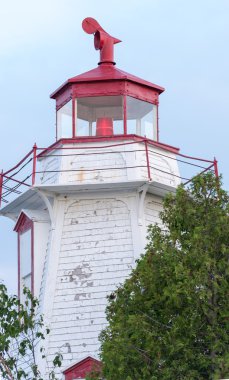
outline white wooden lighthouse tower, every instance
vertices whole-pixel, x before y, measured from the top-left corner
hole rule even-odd
[[[15,230],[18,234],[19,260],[19,294],[22,298],[22,286],[27,285],[40,300],[41,310],[52,330],[46,344],[50,361],[55,352],[62,351],[63,358],[61,378],[68,380],[85,377],[86,372],[98,357],[99,348],[98,335],[106,323],[105,317],[106,297],[127,277],[140,254],[144,252],[148,224],[160,223],[159,214],[162,207],[162,198],[169,191],[174,191],[180,181],[176,157],[178,149],[159,142],[158,123],[158,112],[159,96],[165,89],[122,71],[115,66],[113,55],[114,44],[121,42],[106,33],[95,20],[88,18],[83,21],[83,31],[94,35],[95,48],[100,51],[100,61],[97,68],[68,80],[50,96],[56,100],[57,125],[56,142],[44,151],[34,147],[33,185],[25,192],[5,207],[1,213],[16,220]]]

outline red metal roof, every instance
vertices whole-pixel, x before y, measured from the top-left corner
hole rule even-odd
[[[117,68],[116,66],[109,64],[103,64],[91,70],[76,76],[69,79],[64,83],[54,92],[49,96],[52,98],[56,98],[56,95],[65,87],[72,84],[86,82],[92,82],[112,80],[119,80],[123,81],[124,80],[133,82],[144,86],[149,87],[155,90],[160,94],[165,90],[164,88],[135,76]]]
[[[88,357],[76,363],[69,368],[68,368],[62,372],[65,376],[65,380],[82,379],[84,379],[92,370],[95,371],[101,371],[101,362],[89,356]]]

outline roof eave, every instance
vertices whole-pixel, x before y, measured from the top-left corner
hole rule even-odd
[[[127,77],[128,78],[102,78],[84,79],[77,79],[71,78],[69,79],[65,82],[55,91],[50,95],[50,98],[54,99],[57,97],[58,93],[63,92],[64,88],[70,85],[80,83],[87,83],[111,81],[128,81],[134,83],[136,83],[141,86],[148,87],[155,90],[160,94],[164,92],[165,90],[166,89],[162,87],[149,82],[142,83],[134,80]]]

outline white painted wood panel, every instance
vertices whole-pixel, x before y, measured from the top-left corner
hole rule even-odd
[[[126,204],[122,201],[113,198],[109,199],[90,199],[70,201],[64,217],[57,271],[56,284],[53,305],[51,327],[51,333],[49,341],[49,347],[50,353],[54,353],[59,349],[64,353],[63,368],[81,358],[86,354],[97,355],[99,346],[98,335],[106,322],[104,313],[107,302],[106,296],[112,292],[129,274],[134,264],[132,236],[130,212]],[[67,343],[72,355],[65,350]]]
[[[61,162],[60,151],[56,150],[58,151],[51,151],[49,156],[43,158],[39,161],[38,162],[38,166],[37,170],[42,172],[36,176],[36,182],[44,184],[53,184],[58,182],[59,176],[59,172],[58,172],[61,168]]]
[[[66,149],[50,152],[49,156],[42,158],[42,168],[41,183],[46,184],[72,184],[76,185],[95,184],[141,180],[149,180],[148,175],[145,146],[144,142],[136,142],[132,144],[122,145],[121,141],[117,147],[115,142],[108,143],[109,147],[105,147],[104,143],[98,142],[83,144],[77,144],[77,146],[70,144],[65,145]],[[151,176],[154,181],[160,182],[165,185],[176,187],[180,181],[179,176],[179,171],[175,154],[153,146],[148,143],[149,160],[151,168]]]
[[[150,194],[147,194],[145,200],[145,219],[146,225],[147,227],[152,224],[156,224],[157,223],[160,227],[162,224],[160,217],[160,213],[161,213],[163,209],[162,200],[161,198]]]

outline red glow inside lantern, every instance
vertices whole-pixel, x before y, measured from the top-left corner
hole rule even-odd
[[[104,117],[102,118],[98,118],[96,124],[96,136],[113,136],[113,122],[112,118]]]

